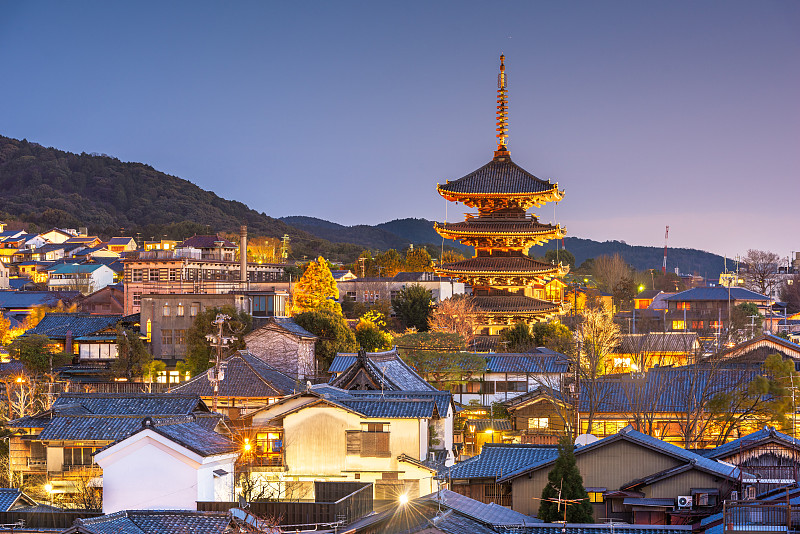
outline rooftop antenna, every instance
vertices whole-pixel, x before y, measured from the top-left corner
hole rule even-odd
[[[662,274],[666,275],[667,261],[667,247],[668,239],[669,227],[668,225],[666,226],[665,239],[664,254],[662,268]]]
[[[497,102],[496,121],[496,135],[498,142],[495,158],[509,156],[507,145],[508,131],[508,110],[507,91],[508,79],[505,73],[505,67],[504,63],[505,55],[500,55],[500,72],[498,76]]]

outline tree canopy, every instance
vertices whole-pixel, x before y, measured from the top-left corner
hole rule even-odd
[[[143,343],[138,332],[127,329],[118,328],[116,341],[118,353],[117,357],[112,363],[111,370],[115,377],[122,378],[132,381],[134,377],[142,376],[146,367],[152,360],[152,355],[148,352]]]
[[[213,349],[206,336],[210,334],[218,334],[218,326],[212,323],[220,313],[227,315],[232,319],[226,323],[222,334],[233,338],[233,342],[224,348],[224,357],[236,351],[246,349],[244,337],[252,328],[252,317],[245,312],[237,312],[233,306],[224,306],[204,309],[196,316],[191,328],[186,333],[187,352],[185,362],[186,370],[193,376],[205,371],[212,365]]]
[[[317,260],[309,263],[303,274],[293,288],[292,301],[292,311],[294,315],[310,311],[329,310],[341,314],[341,306],[337,301],[339,297],[339,291],[330,269],[327,261],[320,256]]]
[[[559,443],[559,455],[552,469],[548,475],[548,482],[543,489],[537,517],[545,522],[563,521],[565,516],[568,523],[594,523],[592,506],[583,484],[583,480],[575,460],[573,444],[569,438],[563,437]],[[559,501],[569,501],[565,508],[564,504],[559,505]]]
[[[415,328],[420,332],[428,330],[429,326],[428,321],[432,311],[433,299],[431,292],[419,284],[412,284],[405,287],[392,301],[392,306],[395,312],[403,324],[407,328]]]
[[[358,346],[354,333],[348,326],[342,314],[326,309],[304,312],[294,316],[294,321],[304,329],[316,335],[318,339],[315,344],[315,352],[320,372],[326,372],[337,352],[357,352]]]

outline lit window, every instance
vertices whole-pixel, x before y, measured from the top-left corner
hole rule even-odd
[[[190,307],[190,316],[194,317],[198,315],[200,307],[200,303],[192,303]]]
[[[587,492],[591,503],[602,503],[604,502],[603,497],[603,492],[595,491],[589,491],[591,492]]]
[[[685,329],[685,325],[684,321],[680,320],[674,320],[672,323],[672,329],[675,330],[683,330]]]
[[[169,317],[170,315],[170,307],[169,303],[165,303],[163,306],[162,312],[162,316],[165,317]]]
[[[185,312],[184,311],[184,306],[182,303],[178,303],[176,312],[176,316],[181,317],[183,317]]]
[[[528,428],[531,430],[538,430],[545,429],[549,428],[549,418],[543,417],[545,418],[528,418]]]
[[[172,345],[173,343],[173,331],[170,329],[166,329],[161,331],[161,339],[162,345]]]

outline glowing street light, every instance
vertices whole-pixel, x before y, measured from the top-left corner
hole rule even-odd
[[[44,488],[47,493],[52,493],[53,489],[53,485],[49,483],[48,483],[44,485]]]
[[[398,499],[400,505],[405,505],[409,502],[409,498],[407,494],[401,494]]]
[[[245,452],[249,452],[252,448],[249,438],[245,438],[243,448]]]

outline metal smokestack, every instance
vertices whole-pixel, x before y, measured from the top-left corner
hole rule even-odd
[[[240,279],[243,283],[247,281],[247,226],[243,224],[240,228]]]

